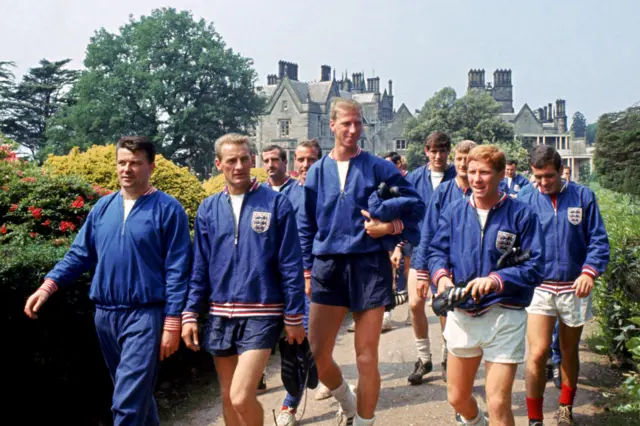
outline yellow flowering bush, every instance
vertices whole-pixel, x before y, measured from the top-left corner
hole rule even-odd
[[[204,182],[203,186],[207,196],[209,196],[221,191],[225,185],[225,179],[223,174],[217,175]],[[268,175],[263,169],[259,168],[251,168],[251,175],[257,178],[260,183],[266,182]]]
[[[45,164],[46,168],[54,175],[72,175],[79,176],[93,185],[112,190],[120,189],[116,172],[116,154],[115,145],[99,146],[94,146],[82,153],[78,148],[73,148],[69,154],[64,156],[56,156],[50,155]],[[203,186],[193,174],[185,167],[181,167],[157,154],[155,161],[156,166],[151,178],[151,184],[158,189],[176,198],[184,207],[192,222],[195,217],[198,206],[206,196]]]

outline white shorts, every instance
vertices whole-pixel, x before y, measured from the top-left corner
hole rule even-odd
[[[453,355],[460,358],[470,358],[484,355],[484,361],[507,364],[518,364],[524,362],[527,315],[524,309],[509,309],[496,305],[480,316],[474,317],[458,309],[448,313],[446,324],[443,334],[449,351]]]
[[[584,325],[588,320],[592,318],[592,295],[584,298],[578,298],[574,292],[559,294],[558,295],[544,290],[536,289],[530,305],[527,309],[528,314],[534,314],[558,317],[560,321],[569,327],[579,327]]]

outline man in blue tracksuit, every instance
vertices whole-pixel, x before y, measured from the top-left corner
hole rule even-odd
[[[443,132],[432,132],[425,141],[424,151],[429,160],[428,164],[413,171],[407,176],[407,180],[413,185],[425,204],[425,207],[429,205],[432,195],[438,186],[455,178],[456,174],[454,165],[447,162],[451,149],[451,138]],[[426,302],[426,295],[419,294],[417,290],[417,276],[415,264],[415,252],[410,245],[405,245],[404,250],[412,251],[408,281],[408,290],[412,325],[416,344],[417,360],[414,365],[414,370],[408,377],[408,382],[413,385],[420,385],[423,381],[423,377],[433,370],[432,357],[428,332],[428,326],[425,308]],[[443,362],[446,356],[446,348],[443,347]]]
[[[448,314],[444,334],[448,347],[448,400],[457,412],[457,420],[459,425],[486,425],[486,421],[472,394],[474,379],[481,360],[485,359],[487,403],[492,424],[506,425],[514,423],[511,401],[513,383],[518,364],[524,361],[526,320],[527,315],[524,309],[530,303],[535,288],[542,281],[544,253],[543,237],[537,216],[530,207],[502,193],[499,189],[504,173],[505,155],[493,145],[482,145],[470,150],[467,161],[467,174],[473,194],[471,198],[454,201],[440,215],[436,232],[431,241],[428,258],[428,268],[439,293],[452,286],[462,287],[473,297]],[[503,253],[515,247],[530,251],[530,259],[521,264],[496,270],[497,261]]]
[[[517,168],[517,161],[514,159],[508,159],[507,162],[505,172],[505,177],[502,182],[503,184],[503,188],[507,193],[510,197],[516,198],[521,189],[530,184],[529,182],[524,176],[517,174],[516,170]]]
[[[591,317],[591,292],[596,278],[605,271],[609,260],[609,244],[607,235],[594,193],[589,188],[560,179],[563,169],[561,157],[554,148],[546,145],[538,145],[531,153],[530,166],[538,184],[537,189],[519,198],[537,213],[541,221],[546,243],[544,281],[536,291],[528,311],[528,329],[527,336],[529,352],[526,371],[527,405],[530,425],[543,425],[543,395],[546,383],[545,366],[553,329],[557,318],[560,322],[559,331],[561,355],[562,383],[559,401],[558,424],[573,425],[572,407],[576,391],[579,368],[579,344],[583,326]]]
[[[272,145],[264,148],[262,154],[263,167],[268,174],[267,185],[274,190],[287,196],[292,203],[296,219],[299,220],[304,207],[304,190],[303,186],[308,168],[321,157],[321,149],[316,139],[301,142],[296,149],[295,156],[295,164],[298,174],[298,180],[292,178],[286,174],[287,164],[286,153],[279,145]],[[300,377],[301,389],[297,397],[287,393],[276,421],[278,426],[296,426],[295,413],[304,393],[305,377]],[[305,309],[303,320],[304,329],[308,332],[308,318],[310,302],[308,297],[304,297]]]
[[[362,130],[361,106],[356,101],[336,98],[331,105],[330,126],[335,136],[335,146],[331,153],[314,164],[308,172],[305,187],[305,209],[300,231],[304,260],[306,284],[311,290],[311,303],[309,323],[309,338],[318,369],[320,381],[328,387],[342,406],[338,417],[347,424],[372,425],[380,388],[380,377],[378,367],[378,346],[383,314],[386,306],[392,303],[392,271],[389,255],[379,238],[389,235],[400,235],[405,227],[417,230],[417,222],[411,214],[386,223],[371,217],[367,209],[370,195],[384,182],[389,188],[397,186],[401,195],[415,201],[419,196],[396,168],[389,162],[363,151],[358,144]],[[333,359],[332,353],[340,326],[349,310],[353,312],[355,323],[356,359],[359,373],[357,410],[354,396]],[[424,206],[420,201],[419,216],[424,216]]]
[[[417,272],[417,286],[416,293],[421,299],[427,297],[429,286],[429,277],[427,261],[428,248],[436,231],[440,214],[448,205],[457,200],[471,196],[471,190],[467,176],[467,156],[476,145],[475,141],[465,140],[456,144],[454,151],[454,164],[456,172],[456,178],[439,185],[434,192],[428,205],[426,215],[422,227],[420,243],[416,250],[414,267]],[[447,359],[446,340],[443,345],[442,366],[442,378],[446,383]],[[446,316],[440,316],[441,328],[443,332],[446,322]],[[432,294],[438,292],[436,288],[432,287]]]
[[[82,274],[95,268],[89,296],[96,304],[95,324],[101,349],[114,384],[112,409],[115,426],[136,426],[159,425],[158,413],[153,395],[159,362],[178,350],[180,339],[180,315],[184,307],[191,259],[191,245],[187,215],[178,200],[150,186],[149,179],[154,168],[155,147],[146,137],[123,137],[116,145],[117,172],[121,190],[101,198],[92,209],[67,254],[46,276],[43,285],[27,300],[25,313],[32,318],[53,292],[69,286]]]
[[[213,355],[222,390],[224,419],[226,424],[262,425],[264,420],[263,410],[257,399],[256,385],[279,338],[284,324],[289,343],[302,343],[305,334],[302,322],[304,311],[304,284],[299,238],[293,209],[287,197],[259,184],[250,174],[252,160],[248,137],[229,133],[216,141],[216,166],[224,175],[227,184],[224,190],[205,199],[198,209],[194,233],[194,258],[183,320],[182,335],[186,345],[193,350],[199,350],[197,317],[207,303],[209,314],[207,325],[201,337],[203,348]]]

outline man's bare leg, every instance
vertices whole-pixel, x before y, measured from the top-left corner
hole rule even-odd
[[[356,324],[355,341],[356,361],[359,375],[357,393],[357,411],[359,416],[364,419],[370,419],[374,417],[380,391],[380,376],[378,366],[378,348],[384,311],[384,307],[380,307],[369,310],[353,313]]]
[[[312,302],[310,307],[309,320],[309,340],[311,348],[317,367],[320,381],[331,390],[338,388],[342,382],[342,374],[340,369],[333,359],[333,351],[337,335],[341,325],[348,311],[346,307],[323,305],[317,304]]]
[[[543,421],[543,397],[546,384],[546,364],[549,353],[549,349],[551,342],[553,329],[557,317],[528,313],[527,322],[527,336],[528,354],[526,362],[525,380],[526,390],[526,398],[528,417],[531,420]]]
[[[258,350],[250,350],[238,356],[238,361],[231,386],[231,401],[235,410],[245,425],[254,425],[259,426],[264,424],[264,411],[257,399],[257,393],[256,384],[259,380],[265,368],[271,353],[271,349],[260,349]]]
[[[486,373],[486,390],[488,410],[492,426],[514,426],[515,422],[512,407],[512,389],[517,368],[517,364],[511,364],[495,363],[486,361],[485,365]]]
[[[475,419],[479,412],[477,402],[472,395],[472,392],[476,374],[482,358],[482,356],[467,358],[460,358],[455,356],[449,352],[448,359],[447,385],[448,401],[455,411],[467,419]]]
[[[583,326],[575,327],[569,327],[560,321],[559,333],[560,339],[560,345],[562,357],[562,384],[574,390],[577,386],[577,381],[579,373],[579,342],[582,334]]]
[[[426,299],[418,296],[416,292],[417,284],[417,273],[415,269],[410,269],[407,282],[408,286],[409,301],[411,310],[412,325],[414,333],[414,337],[417,339],[428,339],[428,326],[425,308]]]
[[[226,426],[244,426],[239,417],[238,414],[233,406],[231,398],[231,387],[235,370],[238,363],[238,355],[233,355],[235,356],[223,357],[214,356],[214,362],[221,388],[223,407],[223,416]]]

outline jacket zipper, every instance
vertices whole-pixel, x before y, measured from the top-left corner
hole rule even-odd
[[[232,195],[228,194],[228,203],[232,214],[234,226],[234,243],[237,248],[239,237],[239,223],[240,223],[245,202],[248,193],[245,193],[241,205],[240,210],[238,214],[238,219],[236,223],[235,214],[231,200],[231,196]]]
[[[122,200],[122,207],[123,205],[122,216],[123,220],[122,221],[122,227],[121,236],[124,236],[125,232],[125,229],[126,219],[124,216],[125,205],[124,201],[125,201],[123,197]],[[139,198],[134,201],[134,204],[131,209],[128,216],[126,217],[130,216],[134,209],[140,198]]]

